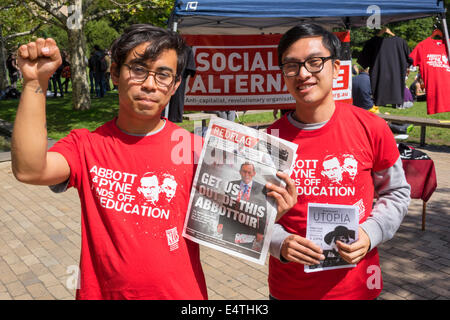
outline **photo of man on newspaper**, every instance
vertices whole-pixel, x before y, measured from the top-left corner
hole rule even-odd
[[[237,200],[232,204],[234,209],[239,211],[239,214],[221,215],[219,218],[219,223],[217,227],[218,233],[223,234],[223,240],[248,248],[258,251],[261,251],[265,226],[267,206],[266,208],[267,192],[265,186],[253,180],[256,173],[255,167],[253,163],[247,161],[241,164],[240,171],[241,179],[229,182],[226,187],[226,194],[232,199]]]

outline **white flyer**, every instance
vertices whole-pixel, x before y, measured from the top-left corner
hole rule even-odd
[[[305,265],[304,270],[306,273],[343,268],[351,268],[357,265],[348,263],[340,256],[336,244],[337,240],[349,245],[358,239],[358,228],[359,226],[358,207],[349,205],[308,203],[307,225],[306,238],[312,241],[322,248],[325,259],[320,264],[309,266]]]

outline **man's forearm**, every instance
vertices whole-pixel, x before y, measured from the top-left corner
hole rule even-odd
[[[47,144],[46,114],[45,107],[46,99],[47,83],[39,83],[36,79],[24,84],[13,129],[11,154],[12,156],[12,169],[14,174],[19,181],[30,182],[42,172],[46,164]]]
[[[369,237],[371,242],[370,251],[379,244],[384,242],[392,238],[399,227],[403,219],[407,212],[410,201],[410,186],[407,182],[405,177],[400,156],[397,161],[391,168],[373,173],[373,178],[375,189],[379,197],[375,204],[370,217],[365,222],[360,225]]]
[[[275,223],[273,227],[273,231],[271,241],[269,248],[270,254],[276,258],[283,262],[287,262],[281,255],[281,248],[284,241],[290,234],[279,224]]]

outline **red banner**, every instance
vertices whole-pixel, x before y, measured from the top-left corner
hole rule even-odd
[[[213,125],[211,132],[212,135],[219,137],[222,139],[230,141],[237,144],[246,146],[247,147],[252,148],[256,145],[259,140],[257,138],[250,136],[243,135],[242,133],[216,125]]]
[[[286,88],[277,60],[277,48],[281,35],[183,35],[187,42],[193,49],[197,71],[195,75],[189,79],[186,90],[184,110],[240,110],[263,109],[285,109],[290,108],[295,109],[295,101]],[[346,100],[351,99],[351,61],[342,61],[339,78],[334,82],[333,93],[336,100]]]

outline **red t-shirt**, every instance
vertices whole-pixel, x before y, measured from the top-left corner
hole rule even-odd
[[[301,130],[291,124],[286,115],[275,123],[267,130],[276,136],[278,129],[279,137],[298,144],[297,158],[292,177],[297,187],[298,203],[278,221],[289,233],[306,237],[307,207],[309,203],[320,203],[353,205],[358,206],[360,223],[364,222],[371,213],[374,193],[374,189],[371,173],[392,167],[400,155],[393,136],[385,121],[379,117],[365,110],[346,104],[336,102],[336,109],[332,117],[322,128],[315,130]],[[269,286],[271,294],[278,299],[373,299],[378,296],[382,288],[382,281],[367,279],[379,269],[379,259],[376,247],[368,253],[354,268],[346,268],[310,273],[304,273],[304,265],[296,263],[283,263],[271,256],[269,266]],[[331,159],[340,165],[331,170],[324,170],[324,162]]]
[[[410,55],[415,66],[419,66],[421,75],[423,78],[425,85],[427,104],[427,113],[432,114],[446,112],[450,112],[450,96],[448,93],[450,90],[450,67],[445,43],[441,40],[433,39],[429,37],[418,44]]]
[[[50,150],[62,154],[69,164],[71,172],[68,185],[77,188],[80,197],[82,214],[81,224],[82,232],[80,267],[80,287],[77,291],[77,299],[207,299],[207,290],[199,256],[199,246],[181,236],[188,204],[195,168],[194,158],[201,150],[201,141],[195,140],[194,135],[166,120],[165,127],[158,133],[144,137],[127,135],[119,130],[113,119],[92,132],[85,129],[74,130],[66,137],[57,142]]]

